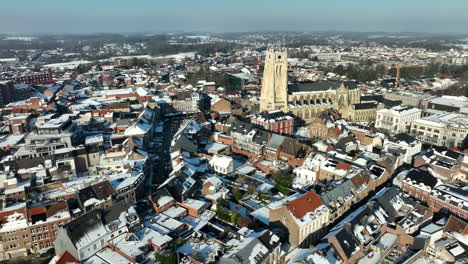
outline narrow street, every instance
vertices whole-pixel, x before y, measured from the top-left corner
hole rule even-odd
[[[153,149],[151,152],[155,154],[153,170],[153,174],[152,185],[158,185],[164,182],[167,178],[171,170],[170,157],[170,147],[173,136],[179,128],[181,122],[181,118],[177,117],[173,117],[169,118],[163,118],[163,130],[162,135],[154,137],[153,142]]]

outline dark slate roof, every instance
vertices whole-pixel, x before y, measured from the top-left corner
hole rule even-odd
[[[233,249],[238,251],[229,258],[230,259],[236,259],[237,263],[244,264],[251,264],[250,260],[251,256],[255,256],[255,259],[256,263],[261,263],[269,254],[264,255],[260,252],[253,252],[257,245],[259,245],[263,244],[258,238],[254,238],[246,244],[241,248],[235,248]]]
[[[339,139],[339,140],[336,144],[336,148],[340,149],[345,150],[345,148],[346,144],[350,142],[354,142],[354,138],[353,135],[349,135],[351,136],[347,136]]]
[[[151,198],[153,202],[157,202],[158,200],[164,196],[173,197],[170,193],[166,188],[162,188],[160,189],[159,189],[151,195]]]
[[[260,113],[259,112],[258,117],[260,117],[266,119],[273,119],[275,120],[282,117],[289,116],[291,116],[290,115],[284,112],[280,111],[274,111],[270,112],[266,111],[264,111]]]
[[[445,156],[449,157],[456,160],[461,156],[464,154],[461,154],[461,153],[450,150],[448,150],[445,154]]]
[[[91,185],[91,187],[96,195],[96,198],[99,200],[103,200],[115,193],[115,191],[111,184],[106,180],[106,181],[101,182]]]
[[[122,212],[127,212],[130,207],[132,203],[129,201],[124,199],[115,203],[111,206],[107,208],[104,209],[102,213],[103,215],[103,219],[105,224],[108,224],[115,220],[119,219],[120,216]]]
[[[380,82],[380,85],[385,88],[391,88],[395,87],[395,85],[396,79],[385,79]]]
[[[416,182],[417,184],[422,183],[427,186],[430,186],[432,190],[436,185],[437,183],[437,178],[436,178],[430,173],[429,172],[417,169],[413,169],[407,174],[406,178]]]
[[[385,99],[381,102],[385,105],[386,108],[390,108],[396,106],[398,106],[402,104],[402,101],[400,100],[393,100]]]
[[[82,204],[83,204],[88,200],[92,198],[97,198],[97,197],[92,187],[90,186],[87,187],[82,189],[78,191],[78,196]]]
[[[327,206],[332,202],[337,202],[339,197],[345,198],[346,196],[351,195],[354,193],[352,192],[355,188],[355,187],[351,180],[347,179],[347,180],[331,189],[324,192],[323,192],[320,196],[323,201]]]
[[[416,141],[416,138],[406,133],[400,133],[396,135],[392,138],[394,138],[399,141],[403,141],[409,144],[414,143],[412,142]]]
[[[298,158],[302,158],[303,157],[307,154],[308,150],[308,146],[305,145],[300,143],[295,139],[287,137],[285,137],[284,140],[281,145],[281,151],[290,155],[292,155]]]
[[[361,96],[361,101],[372,101],[383,102],[384,100],[384,99],[383,95],[365,95]]]
[[[266,145],[268,141],[269,133],[264,131],[255,129],[257,133],[255,134],[254,141],[255,143],[263,145]]]
[[[359,244],[357,239],[353,234],[349,232],[344,229],[340,230],[335,236],[337,240],[340,244],[344,252],[348,258],[353,254],[357,246],[359,248]]]
[[[389,217],[389,222],[394,222],[395,219],[397,215],[397,213],[393,206],[392,207],[391,201],[397,199],[397,198],[401,193],[401,191],[400,191],[396,188],[391,187],[379,197],[377,199],[378,202],[387,213]]]
[[[181,133],[179,138],[177,139],[176,140],[173,146],[171,146],[171,150],[181,149],[185,151],[192,152],[196,152],[197,150],[197,146],[183,133]]]
[[[242,134],[246,134],[255,128],[253,124],[241,121],[237,121],[237,122],[232,123],[230,130],[231,134],[233,132],[241,133]]]
[[[359,110],[371,109],[376,107],[376,104],[374,103],[357,103],[359,104],[354,104],[354,109]]]
[[[270,250],[268,251],[272,252],[280,243],[279,239],[274,242],[273,242],[272,238],[275,234],[272,232],[268,230],[266,230],[262,235],[257,238]]]
[[[297,82],[289,85],[288,87],[288,91],[289,93],[296,92],[305,92],[316,91],[335,90],[339,88],[341,86],[342,82],[334,81],[323,81],[319,82]],[[357,83],[355,82],[343,82],[346,88],[351,89],[357,89]]]
[[[64,226],[71,241],[75,244],[84,236],[89,232],[90,232],[98,226],[103,224],[102,221],[101,214],[99,210],[93,210],[79,217],[64,225]],[[97,234],[102,236],[106,234],[104,234]]]

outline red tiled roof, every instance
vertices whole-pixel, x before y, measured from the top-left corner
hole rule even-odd
[[[287,207],[290,212],[297,218],[301,218],[309,212],[312,212],[322,205],[324,205],[322,201],[318,195],[314,192],[313,191],[308,193],[307,193],[296,199],[288,203]]]
[[[60,255],[55,263],[56,264],[63,264],[74,263],[78,263],[78,261],[72,254],[67,251],[64,252],[64,253]]]
[[[340,160],[336,167],[337,171],[338,169],[341,170],[346,170],[350,169],[352,165],[348,163],[341,161]]]
[[[445,231],[456,232],[464,235],[468,235],[468,225],[464,220],[451,215],[448,220],[445,227]]]
[[[355,176],[351,179],[351,180],[355,187],[358,188],[364,184],[366,184],[368,183],[370,179],[368,175],[366,174],[360,174]]]
[[[47,210],[45,206],[41,206],[37,207],[28,209],[28,213],[29,217],[33,216],[34,215],[43,214],[47,214]]]

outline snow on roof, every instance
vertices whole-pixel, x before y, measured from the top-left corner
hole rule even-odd
[[[208,153],[213,152],[218,152],[223,150],[227,148],[228,146],[228,145],[220,143],[211,143],[206,145],[205,149]]]
[[[430,224],[426,226],[421,229],[421,233],[428,234],[433,234],[439,231],[442,231],[444,227],[442,226],[437,225],[433,223],[430,223]]]
[[[183,225],[184,224],[178,221],[179,220],[174,219],[162,214],[160,214],[151,219],[152,222],[165,228],[171,231],[174,231]],[[150,228],[152,227],[150,226],[146,226]],[[162,232],[160,233],[164,233],[166,232]]]
[[[144,228],[134,233],[140,241],[146,243],[152,243],[160,247],[164,246],[165,244],[170,243],[173,239],[169,236],[165,234],[162,234],[152,229],[148,228]]]
[[[429,102],[434,104],[445,105],[455,107],[464,108],[468,107],[468,98],[464,96],[449,96],[445,95],[445,96],[435,98],[430,100]]]
[[[206,203],[202,201],[189,198],[183,202],[183,204],[189,207],[193,208],[197,210],[199,210],[206,206]]]
[[[95,143],[99,143],[104,141],[103,136],[102,134],[97,134],[99,135],[87,136],[85,139],[85,143],[86,145]]]
[[[165,206],[165,205],[170,203],[171,202],[175,200],[172,197],[168,196],[164,196],[166,195],[162,196],[157,200],[157,203],[160,208],[161,207]]]
[[[8,216],[6,222],[2,225],[0,229],[0,233],[11,231],[23,228],[25,228],[29,225],[25,217],[25,215],[17,212],[14,212],[14,213]]]
[[[146,134],[151,128],[151,125],[152,124],[139,122],[135,124],[126,129],[124,133],[125,136],[134,136]]]
[[[171,218],[175,218],[185,214],[185,212],[188,210],[182,207],[174,206],[163,212],[163,214]]]
[[[269,210],[267,207],[263,207],[261,208],[256,210],[250,213],[250,215],[257,219],[263,223],[267,225],[269,225]]]
[[[220,244],[215,242],[211,243],[212,242],[200,242],[188,241],[176,250],[179,254],[180,253],[187,255],[191,255],[196,252],[200,254],[204,257],[205,260],[208,260],[211,256],[215,257],[218,253],[218,251],[222,248]]]
[[[132,238],[132,234],[130,236],[124,239],[119,240],[118,242],[114,244],[118,249],[126,255],[135,258],[145,252],[141,249],[140,248],[144,245],[139,241],[137,240],[135,241],[128,238]]]
[[[211,162],[209,162],[211,166],[216,166],[214,165],[227,169],[233,161],[233,158],[228,156],[216,155],[214,155],[210,161]]]
[[[396,242],[398,238],[397,235],[396,235],[389,233],[385,233],[379,240],[376,246],[380,248],[384,251],[385,251],[391,247],[392,247],[395,242]]]
[[[120,254],[116,254],[116,252],[107,247],[102,250],[96,253],[95,255],[83,262],[83,264],[115,264],[130,264],[131,262]]]

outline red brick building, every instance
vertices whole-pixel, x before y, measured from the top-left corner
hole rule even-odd
[[[271,110],[269,111],[265,111],[252,118],[251,121],[254,124],[261,127],[266,130],[274,132],[274,133],[292,135],[294,132],[294,118],[291,116],[281,111],[277,110]]]
[[[466,191],[457,187],[449,185],[442,185],[437,179],[428,172],[415,169],[410,171],[402,183],[401,189],[413,197],[424,202],[435,212],[449,213],[463,219],[468,219],[468,198],[466,195]]]
[[[47,84],[54,83],[54,80],[50,71],[48,72],[36,73],[25,75],[20,76],[16,76],[14,80],[19,83],[34,84]]]

